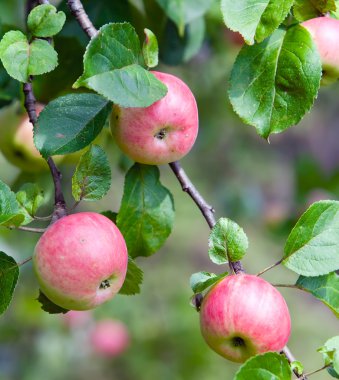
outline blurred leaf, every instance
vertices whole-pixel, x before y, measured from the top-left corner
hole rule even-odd
[[[281,28],[275,31],[273,35],[261,43],[250,46],[244,46],[241,50],[232,69],[229,93],[230,100],[235,111],[245,123],[255,126],[257,133],[267,139],[271,133],[278,133],[299,122],[312,105],[319,89],[321,76],[321,64],[319,55],[310,35],[305,28],[297,25],[286,29]]]
[[[13,293],[17,283],[19,275],[19,268],[15,260],[11,257],[1,251],[0,254],[0,314],[4,313],[8,307],[12,299]]]
[[[184,32],[185,25],[189,23],[195,19],[200,17],[206,13],[211,6],[214,0],[157,0],[157,2],[162,8],[170,19],[178,26],[179,35],[183,36]]]
[[[234,380],[291,380],[292,372],[288,361],[285,356],[279,354],[277,353],[269,352],[264,354],[255,356],[246,361],[240,368],[236,374]]]
[[[133,258],[140,256],[149,256],[153,254],[162,246],[172,230],[174,219],[174,202],[171,193],[159,182],[159,169],[155,166],[136,164],[126,174],[123,197],[120,210],[117,219],[117,225],[126,240],[129,255]]]
[[[15,193],[11,191],[11,189],[4,183],[0,179],[0,225],[8,227],[19,226],[24,221],[25,217],[20,210],[20,206],[16,199]]]
[[[339,371],[338,373],[332,368],[334,367],[331,367],[327,368],[327,371],[331,377],[338,379],[339,379]]]
[[[293,4],[294,0],[265,0],[261,1],[251,0],[240,0],[236,1],[232,0],[222,0],[221,4],[221,8],[226,26],[233,31],[240,32],[247,44],[252,44],[255,42],[261,42],[275,31],[284,20]]]
[[[300,276],[296,282],[296,286],[301,289],[310,293],[318,299],[320,300],[332,310],[339,319],[339,276],[334,272],[323,276],[313,277],[308,277]]]
[[[219,275],[217,275],[213,273],[203,271],[201,272],[195,273],[191,275],[190,280],[190,286],[192,290],[195,294],[200,293],[207,289],[209,287],[213,285],[228,275],[228,272],[225,272]]]
[[[111,101],[124,107],[146,107],[165,96],[167,91],[166,86],[145,69],[139,65],[142,64],[140,42],[138,37],[133,27],[127,23],[105,24],[90,42],[86,50],[84,58],[84,74],[74,83],[74,89],[83,86],[89,88],[104,96]]]
[[[324,362],[325,360],[325,365],[331,365],[331,366],[336,373],[339,373],[339,336],[335,336],[326,341],[324,345],[320,348],[317,351],[323,354]]]
[[[160,56],[163,62],[167,64],[174,65],[189,61],[192,57],[198,53],[204,40],[205,32],[205,21],[202,17],[194,20],[186,25],[184,35],[180,36],[174,23],[169,19],[167,23],[162,38],[160,46]]]
[[[287,240],[284,251],[285,251],[283,263],[286,267],[301,275],[314,277],[332,272],[339,269],[339,235],[337,232],[339,228],[339,201],[320,201],[311,205],[307,211],[303,214],[291,232]]]
[[[28,183],[23,185],[17,193],[16,198],[20,206],[22,212],[25,217],[23,224],[27,224],[31,222],[38,209],[42,205],[44,198],[43,191],[38,184]]]
[[[156,67],[158,64],[158,56],[159,52],[158,43],[157,39],[154,33],[150,30],[146,28],[144,30],[145,35],[145,39],[142,50],[143,55],[146,66],[150,68]]]
[[[25,35],[19,31],[10,31],[5,34],[0,43],[0,58],[8,74],[19,81],[23,82],[27,82],[30,75],[40,75],[53,70],[57,66],[58,62],[57,54],[53,47],[45,40],[35,39],[29,44]]]
[[[37,299],[37,300],[41,305],[42,310],[50,314],[65,314],[70,310],[66,309],[65,309],[55,304],[44,295],[40,289],[39,291],[39,295]]]
[[[57,12],[56,8],[52,5],[48,4],[41,4],[32,9],[28,16],[27,23],[28,28],[32,34],[36,37],[50,37],[55,35],[60,32],[66,20],[66,16],[63,11]]]
[[[229,261],[233,262],[241,260],[245,254],[248,248],[248,239],[243,229],[238,224],[227,218],[220,218],[215,225],[212,230],[209,237],[209,254],[211,261],[218,265],[226,263]]]
[[[93,201],[101,199],[108,191],[111,185],[111,169],[105,152],[99,145],[92,145],[81,157],[74,174],[72,178],[72,195],[76,201],[86,200],[87,201]]]
[[[143,279],[143,272],[137,265],[130,256],[128,259],[128,266],[125,280],[122,287],[119,292],[119,294],[128,295],[132,295],[139,294],[140,292],[140,287],[142,283]]]
[[[34,129],[34,140],[37,148],[45,158],[54,155],[72,153],[82,149],[91,143],[97,136],[105,124],[108,115],[111,109],[111,105],[103,98],[95,94],[68,94],[54,100],[47,105],[40,114]]]
[[[331,11],[335,11],[336,7],[335,0],[295,0],[295,3],[293,7],[293,14],[296,19],[301,22],[309,19],[321,16],[321,15]]]
[[[293,371],[297,371],[297,373],[301,376],[304,371],[304,367],[300,361],[294,361],[290,363],[291,367],[292,372]]]

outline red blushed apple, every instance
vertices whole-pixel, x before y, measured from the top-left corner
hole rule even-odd
[[[336,81],[339,77],[339,20],[328,17],[319,17],[317,18],[311,19],[304,22],[301,25],[309,31],[318,49],[322,63],[323,74],[321,83],[324,85],[330,84]]]
[[[200,311],[200,322],[202,334],[207,343],[215,352],[228,359],[235,362],[244,362],[251,356],[269,351],[279,351],[283,349],[289,338],[291,327],[289,311],[285,301],[281,294],[270,284],[261,278],[253,275],[240,274],[227,276],[211,288],[203,300]]]
[[[90,334],[90,338],[91,346],[94,352],[100,355],[107,357],[114,357],[119,355],[123,353],[128,347],[130,342],[130,338],[129,333],[126,326],[121,322],[116,320],[108,319],[98,321],[93,328]]]
[[[168,90],[166,96],[148,107],[144,108],[122,108],[114,104],[110,122],[112,133],[118,145],[123,152],[134,161],[145,164],[156,165],[169,163],[178,160],[187,154],[192,147],[196,139],[198,131],[198,112],[195,98],[188,86],[180,79],[172,75],[153,71],[152,73],[167,86]]]
[[[73,310],[84,310],[91,309],[110,299],[120,290],[125,278],[128,260],[127,250],[124,238],[114,223],[101,214],[90,212],[82,212],[63,217],[49,227],[39,240],[35,248],[33,259],[34,267],[41,290],[51,301],[63,308]]]

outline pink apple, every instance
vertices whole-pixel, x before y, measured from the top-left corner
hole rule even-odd
[[[82,212],[64,217],[51,225],[41,237],[36,245],[33,257],[34,268],[42,292],[54,303],[66,309],[75,310],[84,310],[91,309],[110,299],[120,290],[125,278],[128,260],[127,250],[124,238],[114,223],[101,214],[90,212]]]
[[[234,362],[244,362],[251,356],[269,351],[279,351],[283,349],[289,338],[291,327],[290,315],[285,301],[281,294],[270,284],[261,278],[253,275],[241,274],[227,276],[211,288],[203,300],[200,311],[201,332],[208,345],[216,352],[222,356]]]
[[[321,84],[326,85],[335,82],[339,77],[339,20],[328,17],[320,17],[308,20],[302,23],[302,26],[306,28],[311,34],[320,54],[322,64],[323,74]]]
[[[100,355],[107,357],[113,357],[117,356],[121,354],[128,348],[130,341],[129,333],[127,328],[124,323],[116,320],[108,319],[97,322],[90,334],[91,348],[92,346],[93,351]]]
[[[168,87],[168,92],[165,97],[146,108],[124,108],[114,105],[110,123],[113,136],[121,150],[134,161],[145,164],[156,165],[169,163],[180,159],[188,153],[192,147],[196,139],[198,131],[198,114],[197,105],[193,94],[186,84],[178,78],[169,74],[154,71],[153,74]]]

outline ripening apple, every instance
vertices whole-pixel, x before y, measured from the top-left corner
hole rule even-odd
[[[124,238],[114,223],[103,215],[92,212],[81,212],[61,218],[47,229],[41,237],[36,245],[33,257],[33,263],[36,275],[42,292],[53,302],[63,308],[73,310],[89,310],[112,298],[120,290],[126,275],[128,259],[127,250]]]
[[[123,152],[134,161],[145,164],[156,165],[169,163],[180,159],[188,153],[192,147],[196,139],[198,131],[198,112],[195,98],[188,86],[180,79],[170,74],[153,71],[152,73],[167,86],[168,91],[165,97],[145,108],[124,108],[114,105],[110,121],[111,131],[118,145]]]
[[[130,343],[130,338],[128,330],[124,323],[117,320],[110,319],[106,319],[97,322],[94,326],[90,334],[90,340],[91,346],[94,352],[100,355],[107,357],[114,357],[119,355],[123,353],[128,347]]]
[[[251,356],[269,351],[279,351],[283,349],[289,339],[291,327],[289,311],[285,301],[281,294],[268,282],[257,276],[245,274],[227,276],[212,287],[202,301],[200,312],[200,323],[202,335],[209,346],[216,352],[225,358],[235,362],[244,362]]]
[[[0,113],[0,150],[8,161],[22,170],[28,172],[40,172],[44,170],[48,170],[48,166],[46,160],[44,159],[36,148],[33,141],[33,126],[30,122],[27,113],[23,113],[18,102],[3,108]],[[38,116],[44,106],[38,103],[36,109]],[[61,157],[60,155],[55,161],[60,161]]]
[[[339,20],[328,17],[318,17],[306,21],[301,24],[304,27],[310,32],[319,52],[321,58],[323,74],[321,83],[324,85],[330,84],[336,81],[339,77]]]

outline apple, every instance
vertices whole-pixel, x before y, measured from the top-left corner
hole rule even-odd
[[[202,335],[209,346],[216,352],[225,358],[235,362],[244,362],[251,356],[269,351],[279,351],[283,349],[289,338],[291,327],[289,311],[285,301],[281,294],[268,282],[257,276],[245,274],[227,276],[212,287],[202,301],[200,312],[200,323]]]
[[[305,21],[301,25],[307,29],[312,36],[319,52],[321,58],[323,74],[321,84],[326,85],[333,83],[339,78],[339,20],[328,17],[319,17]]]
[[[192,147],[196,139],[198,131],[198,112],[195,98],[188,86],[180,79],[170,74],[153,71],[154,76],[165,84],[168,89],[167,95],[147,108],[122,108],[114,104],[110,120],[111,131],[120,149],[129,157],[133,160],[140,163],[154,165],[166,164],[180,159],[188,153]]]
[[[128,347],[130,342],[130,338],[128,330],[124,323],[117,320],[107,319],[97,322],[93,328],[90,334],[90,338],[91,346],[94,352],[105,357],[114,357],[119,355],[123,353]]]
[[[47,163],[36,148],[33,141],[33,126],[30,122],[27,113],[22,111],[19,102],[15,102],[9,106],[3,108],[0,112],[0,150],[8,161],[22,170],[28,172],[40,172],[48,169]],[[44,106],[38,103],[36,106],[37,116],[41,112]],[[60,161],[61,156],[56,158],[56,162]]]
[[[35,248],[33,259],[34,269],[42,292],[53,302],[63,308],[73,310],[89,310],[112,298],[120,289],[126,276],[128,257],[125,241],[119,230],[113,222],[101,214],[90,212],[82,212],[63,217],[49,227],[40,238]]]

